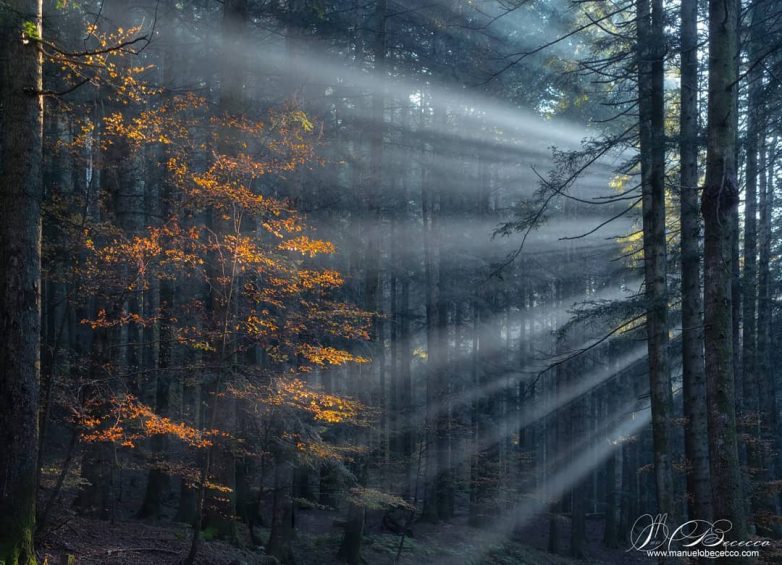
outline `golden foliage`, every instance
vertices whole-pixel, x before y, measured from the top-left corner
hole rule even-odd
[[[102,88],[103,95],[109,99],[125,105],[142,101],[147,97],[158,93],[159,89],[150,86],[143,77],[152,67],[148,65],[128,65],[128,54],[130,46],[145,40],[141,35],[141,26],[136,26],[126,29],[120,27],[110,32],[101,32],[96,24],[87,24],[84,45],[93,44],[93,48],[82,51],[72,52],[65,50],[50,42],[37,37],[37,43],[47,62],[60,71],[64,80],[75,88],[87,84]]]
[[[165,435],[175,437],[191,447],[200,448],[211,447],[214,437],[226,437],[225,433],[218,430],[201,431],[182,422],[176,422],[166,417],[159,416],[148,406],[142,403],[132,395],[126,395],[122,397],[111,398],[106,405],[87,405],[91,410],[77,415],[77,422],[84,428],[80,438],[85,442],[110,442],[117,443],[125,447],[133,448],[139,440],[150,437]]]
[[[306,236],[300,236],[295,238],[287,240],[279,244],[280,249],[291,251],[295,251],[310,257],[320,254],[329,254],[334,253],[335,249],[333,243],[326,241],[312,239]]]
[[[362,403],[343,397],[315,390],[307,386],[305,382],[298,378],[278,378],[266,391],[264,402],[271,406],[292,408],[309,414],[317,421],[333,424],[340,423],[362,423],[361,419],[366,409]]]
[[[317,346],[304,343],[297,348],[297,353],[306,359],[306,360],[319,366],[332,365],[341,365],[349,362],[362,363],[366,363],[370,360],[366,358],[354,355],[346,351],[326,346]]]
[[[230,394],[264,418],[285,410],[291,428],[277,432],[303,460],[344,459],[362,448],[327,445],[317,431],[331,424],[365,425],[369,409],[360,402],[311,388],[301,377],[305,372],[369,361],[348,351],[346,340],[367,340],[373,315],[333,297],[345,282],[338,271],[312,264],[315,257],[336,253],[333,243],[312,237],[303,217],[279,188],[288,172],[317,161],[314,154],[315,126],[299,109],[289,108],[259,116],[215,115],[206,98],[191,94],[165,97],[142,81],[148,67],[126,65],[114,51],[84,55],[76,61],[62,61],[62,69],[73,84],[86,78],[91,85],[112,86],[112,100],[122,103],[100,118],[86,108],[73,122],[75,131],[69,141],[57,140],[58,151],[69,151],[105,179],[124,172],[124,160],[149,160],[150,151],[160,156],[161,214],[152,225],[128,227],[120,221],[113,189],[100,185],[97,199],[87,193],[58,193],[46,205],[60,231],[53,237],[47,235],[46,252],[66,257],[61,266],[46,273],[48,279],[69,283],[79,290],[72,299],[88,313],[81,322],[104,338],[123,325],[160,330],[165,327],[171,346],[195,351],[182,376],[192,385],[220,374],[215,399]],[[134,449],[145,438],[167,435],[200,450],[229,435],[218,429],[205,430],[162,416],[124,390],[124,367],[96,356],[81,361],[90,376],[87,399],[75,411],[83,442],[111,442]],[[264,367],[241,375],[226,361],[254,348],[264,352]],[[133,39],[138,28],[104,35],[91,28],[92,41],[107,46]],[[149,293],[165,281],[175,291],[172,303],[148,307]],[[177,473],[195,482],[191,469],[183,467]],[[206,487],[225,494],[225,487],[209,481]]]

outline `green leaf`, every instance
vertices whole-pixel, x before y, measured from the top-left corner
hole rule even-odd
[[[40,39],[40,37],[37,24],[33,21],[25,21],[22,25],[23,38],[34,39]]]

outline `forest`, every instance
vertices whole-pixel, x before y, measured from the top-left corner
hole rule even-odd
[[[782,1],[771,0],[0,0],[0,565],[152,564],[279,565],[763,563],[782,562],[782,350],[782,50]]]

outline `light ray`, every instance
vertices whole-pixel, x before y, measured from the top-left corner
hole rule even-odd
[[[492,425],[497,430],[494,434],[480,438],[471,445],[462,455],[461,461],[457,459],[451,461],[450,466],[453,468],[472,456],[485,451],[502,441],[519,430],[543,419],[563,408],[578,398],[586,394],[607,382],[620,373],[646,357],[646,346],[640,346],[621,358],[613,367],[593,371],[561,391],[554,397],[550,399],[537,399],[534,404],[525,403],[522,414],[511,414]],[[428,479],[433,479],[435,475],[428,470],[425,474]]]
[[[560,469],[548,477],[545,485],[535,490],[527,499],[527,503],[512,507],[503,513],[484,531],[478,544],[460,547],[460,559],[464,562],[476,562],[488,552],[489,548],[506,540],[512,533],[530,522],[533,518],[546,510],[550,500],[559,498],[588,476],[630,437],[639,432],[651,422],[651,410],[645,409],[634,413],[617,425],[609,437],[593,443],[589,448],[585,449],[569,462],[568,466]],[[438,559],[434,563],[451,564],[453,557],[449,556]]]

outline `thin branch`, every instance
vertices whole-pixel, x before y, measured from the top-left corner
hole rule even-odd
[[[110,53],[114,51],[118,51],[142,41],[149,43],[149,38],[146,34],[135,38],[127,40],[112,46],[94,50],[87,50],[72,52],[59,48],[57,45],[42,38],[28,38],[30,40],[47,47],[64,56],[77,59],[92,56]]]
[[[637,198],[634,203],[619,213],[601,223],[591,230],[576,236],[572,236],[562,237],[558,240],[573,240],[583,238],[594,233],[611,222],[617,219],[630,211],[638,205],[642,200],[642,198]]]

